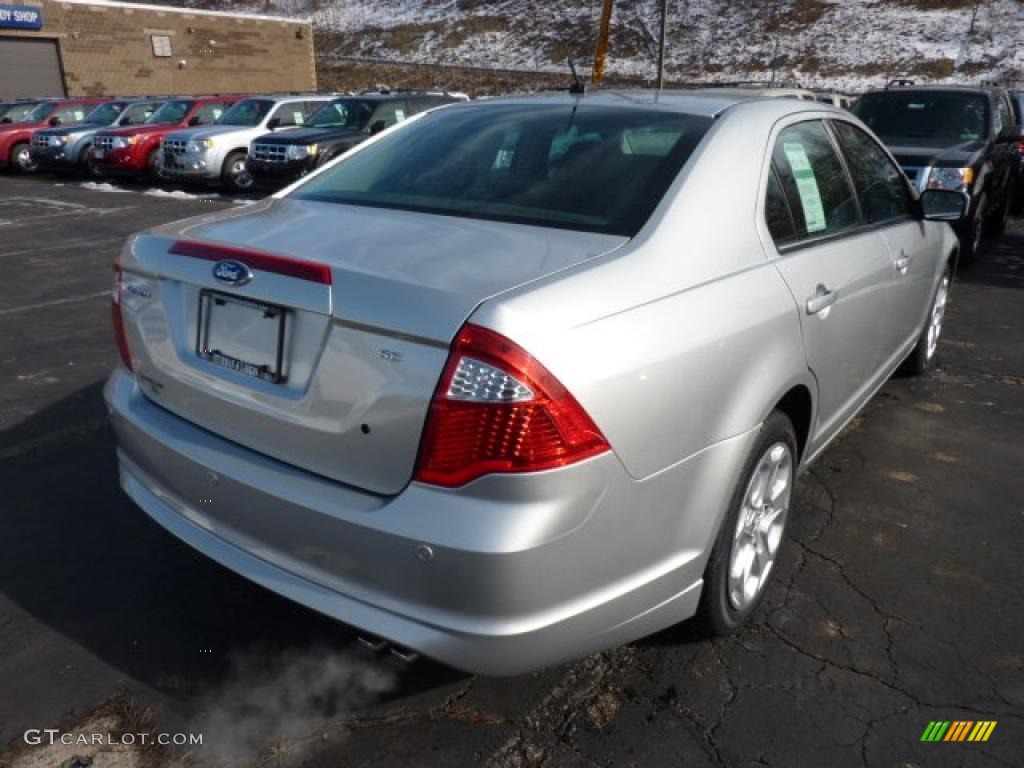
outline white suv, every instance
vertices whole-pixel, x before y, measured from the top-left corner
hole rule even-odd
[[[168,178],[183,180],[208,181],[221,181],[233,190],[245,190],[252,186],[253,179],[246,167],[247,148],[252,139],[268,132],[301,126],[309,116],[325,102],[335,98],[335,94],[308,94],[286,96],[260,96],[243,99],[228,109],[214,125],[184,129],[167,134],[161,143],[163,168]]]

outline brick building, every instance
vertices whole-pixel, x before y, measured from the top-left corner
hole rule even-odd
[[[276,92],[316,90],[313,29],[307,20],[95,0],[0,0],[0,98],[27,96],[75,96]]]

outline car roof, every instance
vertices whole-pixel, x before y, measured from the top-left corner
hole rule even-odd
[[[758,90],[735,89],[679,90],[632,89],[626,90],[602,90],[590,91],[581,96],[562,91],[513,96],[459,103],[445,108],[470,109],[482,105],[499,103],[503,104],[546,105],[557,104],[663,110],[697,116],[714,117],[737,105],[757,102],[767,105],[772,105],[782,113],[799,109],[842,113],[837,108],[816,101],[765,96]]]
[[[931,92],[957,92],[982,95],[989,95],[1001,89],[996,87],[955,84],[918,84],[906,86],[895,86],[888,88],[881,88],[866,90],[865,95],[869,93],[895,93],[924,91]]]

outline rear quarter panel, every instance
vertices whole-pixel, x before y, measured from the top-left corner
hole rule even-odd
[[[768,259],[755,227],[761,167],[772,122],[789,107],[764,106],[762,102],[732,108],[739,114],[719,119],[643,230],[622,250],[481,307],[472,319],[501,331],[525,347],[570,389],[601,429],[632,478],[646,479],[720,442],[756,428],[788,388],[799,382],[814,393],[813,379],[806,366],[796,307],[787,287]]]

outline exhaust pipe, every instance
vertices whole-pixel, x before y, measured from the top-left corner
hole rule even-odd
[[[384,638],[374,635],[358,635],[358,641],[362,646],[375,654],[379,654],[387,652],[409,666],[421,658],[419,653],[405,647],[393,644]]]

